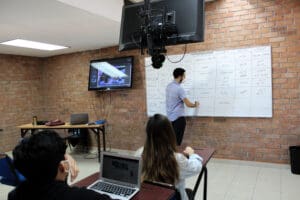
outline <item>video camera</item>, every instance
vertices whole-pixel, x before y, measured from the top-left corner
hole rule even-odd
[[[138,3],[133,3],[129,5],[124,5],[123,8],[121,26],[119,46],[120,51],[132,49],[140,49],[142,55],[144,52],[145,47],[149,55],[152,56],[152,66],[155,68],[160,68],[165,60],[166,46],[170,45],[183,44],[194,42],[202,42],[204,39],[204,0],[158,0],[154,1],[146,0],[144,2]]]

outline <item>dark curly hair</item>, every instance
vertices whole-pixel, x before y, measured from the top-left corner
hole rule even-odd
[[[183,76],[185,72],[185,69],[181,68],[176,68],[173,72],[173,76],[175,79],[179,77],[179,76]]]
[[[29,138],[22,140],[20,144],[16,146],[13,152],[13,159],[15,167],[25,176],[27,180],[32,182],[39,183],[47,183],[52,181],[55,179],[60,161],[64,160],[65,150],[66,152],[66,146],[65,142],[55,131],[47,130],[43,130],[33,135]]]

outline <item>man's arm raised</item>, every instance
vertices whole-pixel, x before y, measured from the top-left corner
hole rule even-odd
[[[192,103],[188,98],[184,98],[183,101],[187,107],[194,108],[199,106],[201,104],[197,101],[194,102],[196,103]]]

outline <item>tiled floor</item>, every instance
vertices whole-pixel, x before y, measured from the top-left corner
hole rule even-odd
[[[208,165],[208,199],[215,200],[298,200],[300,196],[300,175],[295,175],[290,172],[290,166],[288,165],[274,164],[244,161],[237,161],[217,159],[212,159]],[[202,184],[199,188],[196,198],[200,200],[202,196]],[[187,185],[192,187],[195,181],[195,178],[189,179]]]
[[[211,159],[207,167],[208,169],[208,200],[300,200],[300,175],[291,174],[289,165],[272,164],[255,162],[226,160],[220,159]],[[98,170],[99,170],[99,165],[94,155],[88,156],[95,159],[89,159],[82,155],[73,155],[77,161],[80,169],[80,173],[77,179],[77,181]],[[7,194],[12,188],[4,185],[0,185],[0,200],[6,200]],[[196,176],[187,180],[187,186],[192,189],[196,180]],[[202,200],[202,195],[203,185],[201,184],[196,196],[196,200]]]

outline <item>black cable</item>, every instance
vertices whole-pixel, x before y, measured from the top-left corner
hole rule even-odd
[[[173,63],[177,63],[181,62],[184,58],[186,54],[187,48],[187,44],[185,44],[184,54],[183,54],[182,58],[181,58],[177,61],[173,61],[169,59],[168,55],[166,55],[167,58],[169,62]]]
[[[104,108],[104,106],[101,107],[101,112],[102,114],[106,120],[106,132],[105,130],[106,142],[108,143],[108,147],[109,146],[107,151],[111,151],[111,138],[110,133],[108,133],[109,128],[107,127],[110,126],[110,125],[107,120],[110,114],[109,114],[112,111],[110,110],[108,114]],[[111,93],[107,93],[107,95],[101,95],[101,98],[98,99],[103,102],[100,102],[101,105],[106,105],[105,103],[107,98],[107,100],[109,100],[110,109],[111,109]],[[93,107],[95,114],[97,118],[98,121],[100,118],[97,112],[96,111],[96,104],[94,104],[94,102],[98,102],[100,101],[96,101],[96,94],[94,97]],[[89,155],[86,155],[88,156],[84,158],[89,158],[93,159],[95,157],[89,157]],[[95,139],[97,139],[96,135],[95,134]],[[101,137],[100,134],[99,137]],[[96,153],[95,153],[96,155],[98,154]],[[96,156],[95,158],[97,158]]]
[[[96,119],[99,119],[97,112],[96,106],[95,101],[96,103],[96,95],[95,93],[94,98],[92,97],[93,98],[92,103],[93,110],[95,115]]]

